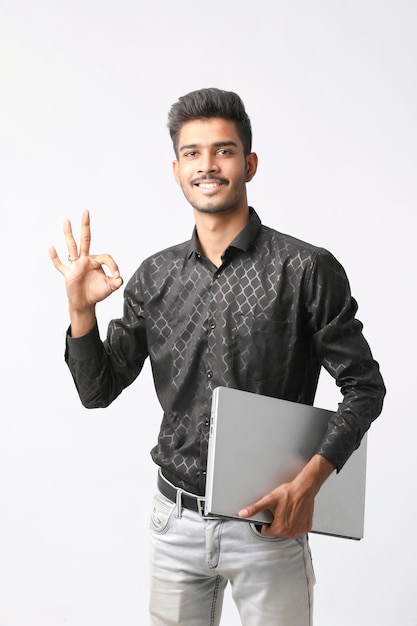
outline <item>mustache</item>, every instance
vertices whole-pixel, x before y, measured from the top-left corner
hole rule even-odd
[[[191,180],[191,184],[198,184],[201,182],[218,182],[222,184],[228,184],[228,180],[224,178],[218,176],[208,175],[203,175]]]

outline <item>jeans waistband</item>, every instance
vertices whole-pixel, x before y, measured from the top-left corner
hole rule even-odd
[[[200,516],[204,517],[205,498],[188,492],[176,487],[165,478],[160,469],[158,473],[157,485],[159,492],[174,503],[178,503],[180,498],[181,506],[198,513]]]

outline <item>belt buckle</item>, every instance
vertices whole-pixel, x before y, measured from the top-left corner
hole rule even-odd
[[[205,515],[205,498],[200,496],[201,497],[197,496],[196,500],[197,504],[197,509],[198,513],[202,518],[206,519],[208,516]]]
[[[205,497],[199,496],[197,496],[196,499],[197,505],[197,509],[199,516],[203,519],[208,520],[212,520],[221,519],[220,517],[215,515],[209,514],[205,514],[205,501],[206,501]]]

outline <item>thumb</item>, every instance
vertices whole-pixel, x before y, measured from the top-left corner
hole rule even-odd
[[[118,271],[115,271],[113,275],[109,280],[110,286],[112,292],[115,291],[121,287],[123,283],[123,280]]]
[[[238,513],[239,517],[246,518],[250,518],[252,517],[261,511],[269,508],[269,500],[268,496],[265,496],[256,502],[241,509]]]

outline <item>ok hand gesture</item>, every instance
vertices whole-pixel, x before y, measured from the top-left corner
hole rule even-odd
[[[53,246],[49,250],[49,255],[56,269],[64,276],[71,319],[71,331],[73,337],[85,334],[95,325],[95,305],[106,298],[123,284],[117,264],[109,254],[95,255],[90,255],[90,247],[91,237],[89,212],[87,210],[82,213],[80,243],[78,247],[74,238],[70,220],[65,220],[64,225],[64,232],[68,253],[69,265],[64,265]],[[110,276],[104,271],[103,266],[108,268]]]

